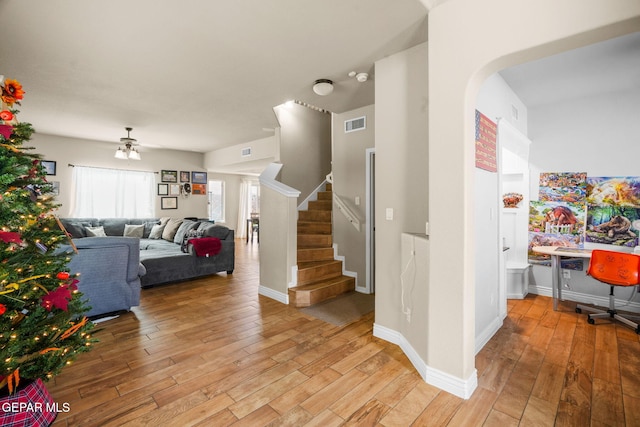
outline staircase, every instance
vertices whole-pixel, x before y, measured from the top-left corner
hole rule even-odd
[[[297,286],[288,290],[290,304],[295,307],[306,307],[334,297],[338,295],[355,289],[355,278],[342,275],[342,261],[335,260],[332,245],[332,189],[331,184],[327,183],[326,191],[318,192],[318,200],[309,202],[307,211],[300,211],[297,226],[297,251],[298,271]]]

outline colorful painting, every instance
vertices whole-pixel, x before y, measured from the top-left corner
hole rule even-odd
[[[613,245],[617,246],[634,247],[638,245],[638,237],[640,234],[640,207],[634,207],[614,205],[609,204],[607,205],[588,205],[588,209],[587,226],[585,234],[585,241],[588,242]]]
[[[546,172],[540,174],[539,197],[539,201],[552,201],[572,203],[584,203],[587,193],[587,172],[576,173],[566,172],[556,173]]]
[[[534,252],[532,249],[535,246],[553,246],[571,248],[582,248],[582,236],[567,234],[555,234],[535,232],[529,232],[528,262],[532,264],[547,266],[551,264],[550,256]],[[583,260],[575,258],[561,258],[561,269],[583,270]]]
[[[580,203],[570,203],[543,201],[531,201],[529,211],[529,231],[542,233],[559,234],[582,235],[585,229],[586,209],[585,205]]]
[[[623,206],[640,207],[640,177],[589,177],[587,180],[587,201],[589,205],[608,205]]]
[[[475,121],[475,139],[476,143],[475,152],[475,163],[476,167],[491,172],[497,172],[497,157],[496,152],[497,130],[497,125],[486,116],[476,110]]]

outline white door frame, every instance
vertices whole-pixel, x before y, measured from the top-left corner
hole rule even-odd
[[[375,292],[375,204],[375,148],[368,148],[365,153],[366,157],[365,164],[365,192],[366,204],[365,208],[366,222],[366,226],[365,230],[366,236],[366,253],[365,257],[366,263],[366,281],[365,293],[372,294]]]

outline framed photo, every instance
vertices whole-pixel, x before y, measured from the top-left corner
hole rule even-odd
[[[207,182],[207,173],[205,172],[199,172],[193,171],[192,174],[192,183],[197,184],[206,184]]]
[[[192,184],[192,194],[195,195],[206,195],[206,184]]]
[[[178,175],[177,171],[173,170],[161,170],[161,181],[164,182],[168,182],[177,183],[178,181]]]
[[[180,182],[190,182],[190,172],[188,171],[180,171]]]
[[[47,175],[56,175],[56,161],[51,161],[43,160],[40,162],[43,167],[45,170]]]
[[[177,196],[180,195],[180,184],[169,184],[169,195],[173,196]]]
[[[177,209],[177,197],[162,197],[161,200],[161,209]]]
[[[158,184],[158,188],[157,193],[159,196],[169,195],[169,185],[167,184]]]

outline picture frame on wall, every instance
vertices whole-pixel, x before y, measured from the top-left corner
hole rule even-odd
[[[161,200],[161,209],[165,210],[172,209],[177,209],[177,197],[162,197]]]
[[[192,183],[197,184],[206,184],[207,182],[207,173],[205,172],[201,172],[193,171],[192,174],[191,179],[192,177]]]
[[[51,161],[43,160],[40,162],[44,169],[46,173],[46,175],[56,175],[56,161]]]
[[[192,194],[195,195],[206,195],[206,184],[192,184]]]
[[[190,172],[188,171],[180,171],[180,182],[190,182]]]
[[[177,196],[180,195],[180,184],[169,184],[169,195],[173,196]]]
[[[177,183],[178,181],[178,172],[175,170],[162,170],[161,173],[161,182]]]
[[[169,185],[167,184],[158,184],[158,188],[157,193],[159,196],[168,195],[169,195]]]

